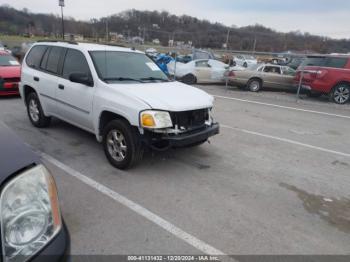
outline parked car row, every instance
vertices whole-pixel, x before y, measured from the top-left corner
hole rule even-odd
[[[299,67],[297,70],[285,65],[268,64],[258,65],[247,70],[237,71],[232,70],[225,73],[230,84],[243,88],[247,88],[253,92],[257,92],[265,88],[270,88],[287,89],[295,91],[301,86],[302,90],[305,90],[308,95],[315,97],[324,95],[328,95],[332,101],[338,104],[344,104],[350,101],[350,56],[338,55],[319,55],[317,56],[308,56]]]

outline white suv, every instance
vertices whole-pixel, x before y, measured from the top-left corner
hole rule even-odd
[[[23,62],[20,89],[21,96],[26,104],[29,118],[33,125],[40,128],[47,127],[50,123],[51,116],[61,119],[96,135],[98,141],[103,143],[105,154],[112,165],[120,169],[125,169],[130,167],[143,157],[143,149],[147,146],[157,150],[162,150],[172,147],[183,147],[199,145],[219,133],[219,124],[213,122],[211,115],[211,110],[213,106],[213,97],[198,89],[175,81],[170,81],[154,62],[141,52],[126,48],[93,44],[65,42],[38,42],[32,46],[26,55]]]

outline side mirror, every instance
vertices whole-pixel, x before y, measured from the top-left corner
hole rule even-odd
[[[69,75],[69,79],[71,82],[83,84],[87,86],[93,87],[93,80],[91,76],[85,73],[73,73]]]

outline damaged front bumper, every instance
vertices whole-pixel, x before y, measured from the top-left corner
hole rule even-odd
[[[156,150],[163,150],[169,148],[175,148],[186,147],[194,145],[199,144],[206,141],[211,137],[217,135],[220,131],[220,127],[219,123],[213,123],[202,128],[182,133],[176,134],[167,134],[155,133],[150,131],[146,132],[143,136],[143,142],[148,146]]]

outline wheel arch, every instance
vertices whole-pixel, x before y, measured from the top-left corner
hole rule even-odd
[[[35,89],[32,87],[28,85],[24,85],[23,88],[23,95],[24,103],[26,103],[28,95],[33,92],[37,93]]]
[[[264,83],[263,79],[260,77],[255,76],[251,77],[247,82],[247,86],[251,81],[256,80],[260,82],[263,88]]]
[[[343,80],[339,81],[333,86],[331,90],[334,90],[334,88],[342,84],[344,84],[350,87],[350,80]]]
[[[132,126],[129,120],[124,116],[115,112],[108,110],[103,110],[100,114],[98,122],[98,128],[97,137],[98,141],[102,142],[103,129],[113,120],[117,120],[117,119],[126,121],[130,126]]]

